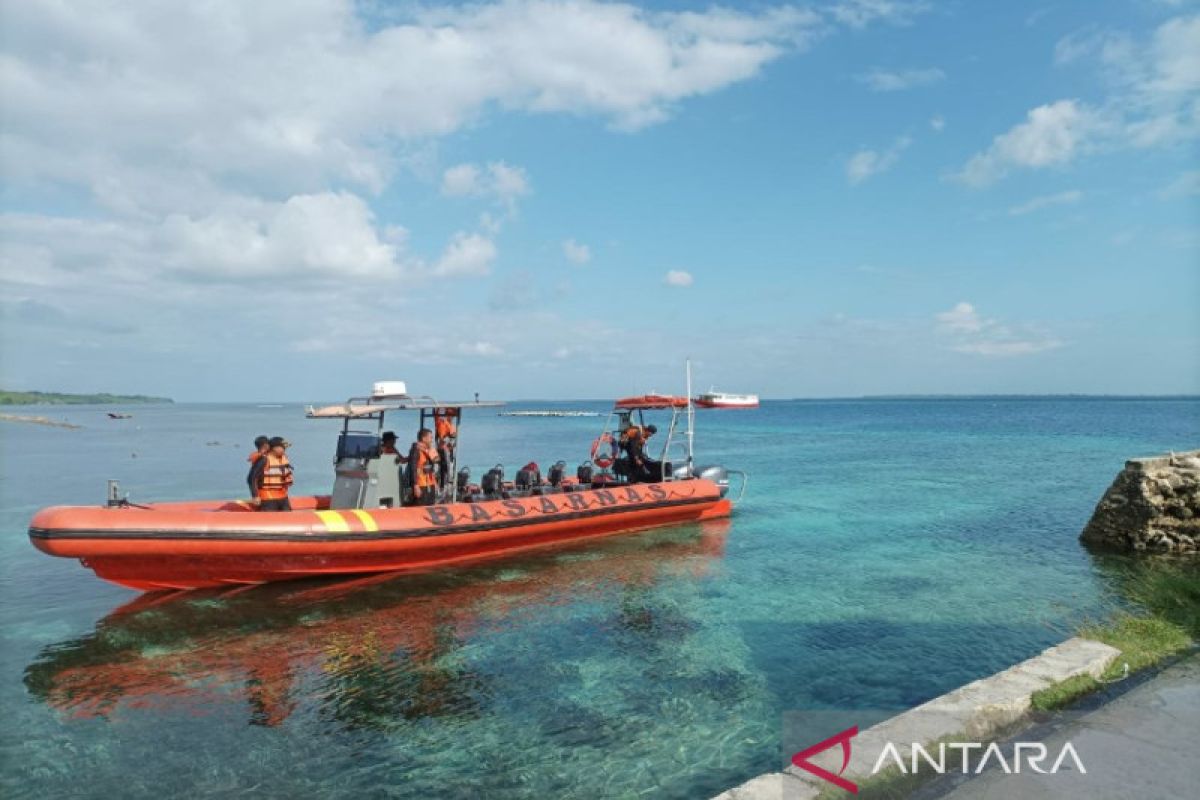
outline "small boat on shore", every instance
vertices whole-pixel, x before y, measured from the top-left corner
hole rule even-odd
[[[755,408],[759,407],[759,397],[755,394],[740,394],[719,392],[711,390],[698,396],[695,401],[696,405],[702,408],[745,409]]]
[[[291,497],[291,511],[261,512],[242,499],[134,504],[122,499],[111,481],[108,506],[55,506],[38,511],[28,527],[32,544],[50,555],[78,559],[102,579],[140,590],[187,589],[261,583],[307,577],[424,570],[500,556],[566,542],[679,523],[726,517],[732,512],[728,475],[745,475],[719,466],[696,467],[693,458],[693,405],[689,398],[655,395],[618,399],[587,459],[570,476],[561,460],[543,478],[536,464],[528,464],[509,481],[499,465],[486,472],[477,484],[457,463],[458,439],[436,442],[449,456],[445,480],[433,505],[414,506],[395,456],[381,454],[384,417],[399,412],[417,412],[421,428],[439,429],[435,422],[449,416],[460,422],[464,410],[503,405],[486,401],[443,402],[428,396],[408,396],[401,382],[378,384],[371,396],[307,412],[310,419],[340,419],[333,490],[329,495]],[[634,476],[618,446],[620,434],[635,425],[644,428],[647,411],[670,414],[660,457],[650,478]]]

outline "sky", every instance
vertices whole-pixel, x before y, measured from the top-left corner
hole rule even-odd
[[[171,4],[30,0],[0,11],[0,385],[11,389],[158,394],[189,401],[342,400],[388,378],[440,397],[591,398],[683,389],[683,359],[691,358],[698,387],[761,393],[765,398],[947,393],[1200,394],[1200,4],[1183,0],[1039,1],[832,0],[794,5],[509,0],[450,4],[333,0],[227,0]]]

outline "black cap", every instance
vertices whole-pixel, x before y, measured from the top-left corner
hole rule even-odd
[[[269,437],[263,435],[259,435],[254,440],[254,446],[257,448],[269,443]]]
[[[387,431],[382,434],[382,440],[387,441],[393,441],[397,438],[396,434],[392,431]]]
[[[276,436],[270,438],[268,443],[270,447],[282,446],[286,447],[289,443],[282,437]]]
[[[651,424],[646,427],[646,431],[651,434],[657,433],[658,429],[655,425]]]

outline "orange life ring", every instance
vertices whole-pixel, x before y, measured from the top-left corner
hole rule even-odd
[[[607,469],[612,466],[615,461],[616,446],[615,441],[610,433],[606,432],[597,438],[593,443],[591,450],[591,459],[594,464],[601,469]],[[609,447],[606,453],[600,452],[606,443]]]

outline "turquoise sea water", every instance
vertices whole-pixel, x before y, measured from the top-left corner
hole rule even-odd
[[[106,478],[119,478],[138,501],[239,495],[249,443],[256,433],[288,436],[302,492],[328,492],[335,423],[303,420],[302,409],[225,405],[133,406],[131,420],[109,421],[98,407],[13,409],[76,421],[80,431],[1,422],[0,523],[0,794],[6,797],[706,797],[780,764],[780,720],[791,709],[905,708],[1027,657],[1067,636],[1079,623],[1121,605],[1121,576],[1136,563],[1122,556],[1088,553],[1077,534],[1126,457],[1200,446],[1200,400],[975,400],[778,402],[754,411],[698,414],[698,459],[745,469],[751,474],[748,496],[728,523],[673,528],[447,572],[363,582],[302,582],[146,604],[133,592],[101,582],[75,562],[42,556],[26,540],[28,519],[41,505],[101,502]],[[467,417],[462,428],[464,458],[475,467],[582,459],[601,419],[502,419],[483,412]]]

